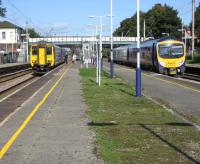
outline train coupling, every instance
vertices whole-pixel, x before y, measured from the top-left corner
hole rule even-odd
[[[175,68],[170,68],[169,70],[169,74],[172,75],[178,74],[177,73],[177,69]]]

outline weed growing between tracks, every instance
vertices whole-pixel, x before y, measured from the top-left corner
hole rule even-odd
[[[97,147],[97,153],[108,163],[198,163],[200,160],[200,132],[195,129],[192,125],[184,122],[164,109],[144,97],[140,98],[134,97],[134,92],[133,87],[127,85],[126,83],[119,79],[110,79],[106,73],[102,77],[102,82],[100,87],[95,83],[96,79],[95,75],[96,75],[95,69],[81,69],[80,74],[82,77],[82,83],[85,101],[89,108],[87,113],[91,122],[87,124],[95,131],[96,135],[95,143]]]

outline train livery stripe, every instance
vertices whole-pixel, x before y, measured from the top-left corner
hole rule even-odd
[[[0,159],[2,159],[4,155],[8,150],[14,142],[24,129],[33,117],[37,112],[41,106],[47,99],[49,96],[61,81],[66,73],[69,69],[72,66],[70,65],[69,67],[65,69],[65,70],[61,76],[56,82],[53,86],[46,94],[42,99],[35,107],[32,111],[20,126],[12,136],[3,147],[0,151]]]

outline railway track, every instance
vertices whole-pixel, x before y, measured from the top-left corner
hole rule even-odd
[[[182,78],[183,78],[196,81],[200,82],[200,66],[196,65],[186,65],[186,69],[184,74]]]
[[[20,86],[23,86],[23,84],[27,84],[28,82],[33,80],[35,77],[32,73],[32,72],[31,68],[27,68],[29,69],[22,70],[12,73],[10,73],[3,75],[0,76],[0,93],[1,97],[6,93],[12,90],[13,92],[15,89],[19,89]]]
[[[0,69],[0,74],[1,76],[4,75],[20,71],[20,70],[24,70],[30,68],[30,64],[18,64],[14,65],[10,64],[11,65],[8,64],[4,66],[3,64]]]
[[[182,77],[182,78],[196,81],[200,82],[200,76],[198,75],[186,73],[185,72],[183,76]]]
[[[3,75],[0,76],[0,83],[3,83],[8,81],[19,77],[27,74],[32,72],[32,69],[31,68],[27,68],[29,69],[22,70],[12,73],[10,73]]]
[[[36,92],[45,84],[53,78],[57,78],[55,74],[57,74],[63,71],[65,65],[64,64],[52,70],[43,76],[34,76],[34,75],[30,73],[26,75],[23,75],[28,79],[22,79],[22,82],[12,87],[14,87],[15,88],[9,87],[8,90],[3,91],[7,93],[0,94],[0,123],[7,117],[12,113],[18,108]],[[9,82],[10,84],[10,81],[7,81],[7,83]],[[5,86],[4,84],[4,88],[5,90]]]

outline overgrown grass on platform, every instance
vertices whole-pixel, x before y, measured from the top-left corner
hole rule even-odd
[[[91,121],[88,125],[95,131],[96,135],[95,143],[97,150],[97,155],[99,155],[108,163],[166,163],[198,163],[200,160],[200,132],[190,124],[184,122],[161,107],[144,97],[140,98],[137,98],[133,96],[134,91],[132,87],[127,85],[126,83],[119,79],[111,79],[104,73],[102,80],[101,86],[96,85],[95,69],[81,69],[80,74],[82,77],[82,81],[84,96],[86,102],[89,108],[87,115]]]

